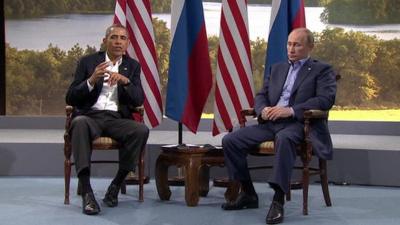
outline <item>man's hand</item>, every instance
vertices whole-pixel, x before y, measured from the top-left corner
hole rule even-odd
[[[270,120],[274,121],[278,119],[285,118],[287,118],[293,116],[293,112],[291,108],[289,107],[275,106],[273,107],[266,107],[262,110],[262,114],[261,115],[263,120]]]
[[[109,72],[108,71],[106,68],[109,66],[108,62],[103,62],[96,66],[96,67],[94,71],[88,80],[89,84],[93,86],[100,78],[108,76],[105,74]]]
[[[108,82],[109,86],[112,86],[118,83],[119,84],[126,85],[130,83],[128,82],[130,82],[128,78],[118,73],[114,72],[110,73],[110,78],[109,76]]]

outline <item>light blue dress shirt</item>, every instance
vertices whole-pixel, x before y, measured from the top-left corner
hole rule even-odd
[[[285,107],[289,105],[289,101],[292,89],[298,74],[301,68],[308,59],[309,58],[307,58],[294,62],[289,61],[290,65],[291,64],[289,69],[285,83],[279,100],[276,106],[280,106]]]

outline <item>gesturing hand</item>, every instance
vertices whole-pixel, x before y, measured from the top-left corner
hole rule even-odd
[[[111,86],[112,86],[118,83],[119,84],[126,85],[130,82],[128,78],[120,74],[115,72],[111,72],[110,75],[110,76],[108,80],[108,84]]]
[[[109,66],[108,62],[103,62],[96,66],[96,67],[94,71],[88,80],[91,85],[94,85],[100,78],[105,77],[106,77],[109,72],[106,68]]]

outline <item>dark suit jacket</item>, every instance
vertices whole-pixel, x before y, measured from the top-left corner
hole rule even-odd
[[[304,111],[310,109],[329,110],[333,105],[335,101],[336,91],[336,85],[335,74],[331,66],[310,58],[303,65],[298,74],[293,87],[289,101],[289,106],[293,108],[294,112],[294,118],[301,122],[305,121],[303,115]],[[267,106],[275,106],[279,100],[286,78],[290,66],[287,62],[275,64],[271,68],[270,77],[266,80],[262,89],[256,96],[255,101],[255,109],[258,116],[260,116],[262,109]],[[311,132],[310,134],[314,152],[322,159],[332,159],[332,143],[326,120],[319,120],[311,124]]]
[[[74,80],[70,86],[66,95],[66,103],[75,107],[75,115],[84,114],[89,111],[96,102],[101,92],[103,85],[103,77],[94,85],[94,88],[90,93],[87,84],[87,80],[94,71],[97,65],[105,61],[105,52],[98,52],[84,57],[83,57],[78,64],[75,74]],[[131,108],[142,105],[144,100],[144,95],[141,84],[140,77],[140,65],[136,60],[132,59],[127,56],[123,56],[122,62],[118,69],[120,74],[129,78],[130,84],[125,86],[118,84],[118,94],[119,106],[118,110],[123,118],[131,118]]]

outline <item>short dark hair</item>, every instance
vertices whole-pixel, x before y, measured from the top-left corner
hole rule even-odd
[[[127,31],[126,27],[121,24],[113,24],[107,28],[105,33],[105,37],[107,38],[109,34],[110,34],[113,29],[117,28],[121,28],[125,30],[126,31]],[[128,32],[126,32],[127,34],[128,36]]]

